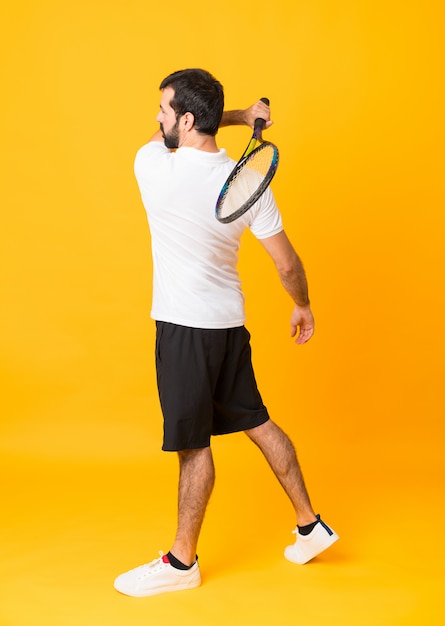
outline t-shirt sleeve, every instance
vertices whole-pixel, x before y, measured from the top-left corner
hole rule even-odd
[[[259,239],[264,239],[277,234],[283,230],[283,225],[281,215],[276,203],[270,187],[269,186],[262,196],[250,211],[251,219],[249,225],[251,232]]]
[[[166,148],[163,142],[153,141],[141,147],[136,154],[134,165],[134,170],[136,178],[140,186],[144,183],[144,181],[148,182],[153,176],[157,177],[156,170],[162,159],[171,155],[170,149]]]

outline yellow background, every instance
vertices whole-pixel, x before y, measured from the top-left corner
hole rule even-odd
[[[431,1],[310,0],[212,4],[207,1],[152,3],[141,0],[17,0],[0,8],[2,60],[1,137],[1,384],[2,536],[0,622],[1,626],[129,624],[251,624],[350,625],[443,624],[444,404],[444,170],[443,3]],[[296,442],[315,506],[341,536],[341,542],[305,568],[291,565],[280,556],[295,523],[290,507],[257,451],[240,435],[215,440],[217,481],[199,547],[204,583],[199,590],[139,600],[122,597],[111,588],[114,576],[168,550],[175,525],[176,459],[160,452],[161,426],[153,364],[153,324],[149,319],[151,272],[149,232],[132,170],[135,152],[156,129],[160,80],[171,71],[192,66],[206,67],[225,84],[227,108],[242,108],[262,96],[270,97],[274,124],[268,136],[280,146],[281,164],[273,185],[289,234],[306,265],[317,328],[311,344],[298,348],[289,338],[290,303],[258,243],[246,234],[240,260],[258,381],[271,414]],[[237,158],[249,138],[245,127],[222,129],[218,142]]]

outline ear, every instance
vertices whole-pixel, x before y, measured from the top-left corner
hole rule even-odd
[[[193,129],[194,125],[194,116],[191,112],[186,112],[182,117],[181,121],[183,125],[183,129],[187,131],[189,131]]]

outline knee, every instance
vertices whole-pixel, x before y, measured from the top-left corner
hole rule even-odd
[[[205,448],[201,448],[181,450],[177,452],[179,461],[180,467],[191,466],[212,462],[212,454],[210,446]]]
[[[279,428],[269,419],[261,425],[245,431],[244,432],[253,442],[258,443],[263,440],[273,436],[273,431]]]

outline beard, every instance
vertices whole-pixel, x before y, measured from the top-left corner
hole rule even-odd
[[[177,149],[179,146],[179,141],[178,120],[172,128],[168,133],[165,132],[162,124],[160,124],[160,128],[164,141],[165,146],[169,149]]]

